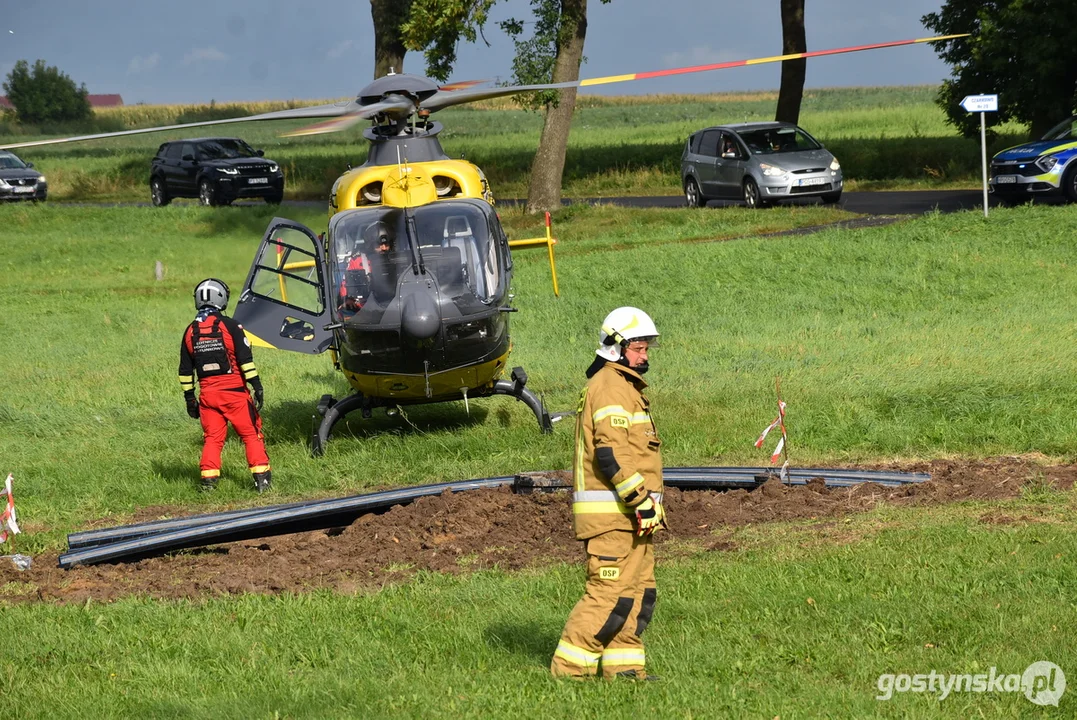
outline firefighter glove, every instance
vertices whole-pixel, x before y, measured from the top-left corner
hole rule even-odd
[[[661,503],[655,501],[654,496],[648,493],[647,497],[639,504],[635,507],[635,511],[637,522],[637,535],[641,536],[651,534],[660,528],[664,521],[665,514],[664,509]]]
[[[264,388],[261,382],[256,378],[256,382],[252,383],[255,408],[260,412],[262,409],[264,401]]]
[[[193,393],[189,395],[185,395],[186,408],[189,416],[194,419],[198,419],[200,414],[198,401]]]

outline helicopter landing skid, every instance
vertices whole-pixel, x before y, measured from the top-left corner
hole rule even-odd
[[[361,393],[355,392],[338,401],[330,395],[324,395],[318,403],[317,409],[322,418],[318,427],[312,435],[312,455],[318,457],[322,455],[331,435],[333,426],[347,414],[360,408],[364,417],[370,417],[371,409],[380,404]],[[524,403],[534,412],[542,434],[552,433],[553,419],[540,398],[526,386],[527,374],[520,366],[512,369],[511,380],[497,380],[489,394],[511,396]]]

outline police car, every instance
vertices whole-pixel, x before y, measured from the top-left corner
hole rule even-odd
[[[1038,195],[1064,195],[1069,201],[1077,202],[1077,116],[1073,116],[1051,129],[1041,139],[1007,149],[995,155],[992,160],[990,187],[995,196],[1005,202],[1022,202],[1030,197]]]

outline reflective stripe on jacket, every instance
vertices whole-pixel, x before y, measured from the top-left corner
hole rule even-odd
[[[643,500],[648,491],[656,495],[659,502],[663,488],[660,443],[647,398],[641,393],[646,384],[639,374],[624,366],[608,361],[590,380],[582,392],[577,415],[573,471],[574,485],[573,508],[574,528],[577,539],[583,540],[611,530],[635,530],[634,506]],[[608,478],[603,469],[611,469],[608,458],[604,464],[598,455],[601,448],[610,450],[617,470]]]

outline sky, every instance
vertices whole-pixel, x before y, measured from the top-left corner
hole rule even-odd
[[[16,61],[44,59],[94,94],[122,94],[125,104],[152,104],[336,98],[354,95],[373,78],[373,28],[368,2],[361,0],[319,0],[310,3],[278,0],[187,0],[181,4],[136,0],[37,0],[0,0],[0,77],[5,78]],[[607,4],[591,0],[581,79],[778,55],[782,53],[779,0],[612,0]],[[930,36],[919,18],[940,8],[943,0],[806,0],[806,43],[809,51]],[[950,71],[928,44],[809,59],[806,88],[938,84]],[[606,94],[698,93],[776,89],[780,83],[780,63],[621,83],[586,90]],[[530,19],[528,0],[502,0],[493,8],[485,36],[488,43],[460,44],[452,80],[510,80],[513,46],[495,22],[507,18]],[[404,71],[422,74],[426,68],[420,52],[406,55]]]

